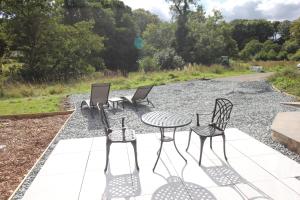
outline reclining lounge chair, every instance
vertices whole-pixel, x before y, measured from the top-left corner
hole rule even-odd
[[[96,108],[98,104],[109,107],[108,100],[109,93],[110,87],[110,83],[96,83],[91,85],[91,92],[90,99],[82,101],[81,105],[81,109],[84,105],[86,105],[90,108]]]
[[[147,97],[153,87],[153,85],[149,85],[151,86],[144,86],[138,87],[136,91],[133,96],[128,96],[120,97],[125,100],[124,101],[132,103],[136,108],[137,104],[137,103],[146,102],[154,107],[153,103]]]

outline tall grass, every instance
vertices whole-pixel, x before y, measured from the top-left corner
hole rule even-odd
[[[278,71],[274,76],[270,77],[269,81],[273,84],[279,89],[284,91],[290,94],[296,95],[296,96],[300,97],[300,70],[295,67],[288,67],[284,69]]]
[[[64,95],[72,93],[82,93],[89,92],[91,84],[95,82],[110,82],[114,90],[135,88],[139,86],[151,84],[158,85],[166,84],[170,82],[183,81],[194,79],[207,78],[212,78],[242,74],[251,73],[248,68],[252,65],[261,65],[268,71],[275,71],[295,64],[294,62],[272,61],[247,63],[232,61],[231,63],[231,67],[227,69],[220,65],[204,66],[206,65],[194,65],[190,64],[185,66],[183,70],[177,70],[153,72],[148,73],[136,72],[129,73],[128,77],[126,78],[120,75],[112,76],[104,76],[104,74],[100,72],[96,72],[91,75],[82,78],[78,80],[73,80],[68,82],[54,83],[43,83],[35,84],[15,82],[7,83],[1,86],[0,91],[1,95],[0,96],[1,99],[15,98],[32,97],[55,95]]]
[[[25,113],[44,112],[59,110],[60,101],[65,95],[77,93],[88,93],[90,90],[90,85],[96,82],[100,83],[109,82],[113,90],[130,89],[145,85],[163,85],[171,82],[184,81],[195,79],[209,78],[213,78],[253,73],[249,71],[249,66],[254,65],[261,65],[268,71],[279,71],[295,64],[290,62],[264,62],[248,63],[233,61],[232,60],[230,69],[219,65],[206,66],[202,65],[186,65],[183,70],[160,71],[147,73],[137,72],[128,73],[128,77],[124,77],[116,73],[116,76],[106,76],[100,72],[96,72],[91,75],[67,82],[30,84],[31,83],[12,82],[0,83],[0,115],[7,114]],[[273,80],[279,82],[289,81],[290,86],[295,83],[289,80],[280,81],[278,78]],[[283,83],[286,85],[279,85],[283,88],[289,88],[287,83]],[[294,94],[298,94],[298,92],[293,92]]]

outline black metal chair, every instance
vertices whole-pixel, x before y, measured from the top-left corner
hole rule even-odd
[[[201,165],[202,155],[203,148],[205,140],[209,137],[210,139],[210,147],[212,150],[212,137],[218,136],[222,136],[223,140],[223,146],[224,156],[227,161],[227,158],[225,148],[225,132],[224,132],[230,118],[231,110],[232,112],[233,104],[228,99],[222,98],[218,98],[215,100],[215,104],[213,112],[211,113],[205,114],[196,114],[197,118],[197,125],[190,128],[189,135],[188,145],[186,149],[187,152],[188,150],[190,145],[191,135],[192,132],[196,133],[200,138],[200,152],[199,165]],[[200,115],[210,115],[212,114],[212,118],[211,121],[212,122],[207,125],[200,126],[199,119]]]
[[[106,163],[104,171],[106,172],[108,167],[109,157],[110,147],[112,143],[126,143],[130,142],[132,144],[134,151],[135,155],[136,169],[139,170],[138,162],[137,157],[137,144],[136,140],[135,131],[131,129],[127,129],[125,126],[125,117],[121,118],[122,127],[118,129],[115,129],[111,128],[106,112],[102,105],[98,104],[97,106],[100,113],[101,119],[104,126],[104,130],[106,135]]]

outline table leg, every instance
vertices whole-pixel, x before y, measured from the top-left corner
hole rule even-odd
[[[154,166],[153,169],[153,173],[155,169],[161,154],[163,144],[164,130],[163,128],[160,128],[161,138],[160,142],[161,141],[160,147],[157,153],[158,156]]]
[[[176,127],[175,129],[174,127],[173,137],[173,141],[175,148],[178,153],[185,161],[187,164],[187,161],[184,157],[179,151],[176,145],[175,138]]]

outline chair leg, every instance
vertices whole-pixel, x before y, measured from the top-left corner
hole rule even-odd
[[[131,143],[133,147],[135,156],[136,169],[139,171],[139,168],[137,156],[137,144],[136,140],[134,141],[131,142]]]
[[[148,105],[150,103],[151,104],[153,108],[155,108],[154,104],[147,98]]]
[[[188,151],[190,145],[191,137],[192,129],[190,129],[189,134],[188,147],[187,145],[186,151]]]
[[[202,156],[203,149],[205,140],[206,140],[206,137],[200,136],[200,146],[201,144],[200,149],[200,153],[199,162],[199,166],[201,166]]]
[[[212,150],[212,137],[210,137],[210,147]]]
[[[108,141],[106,143],[106,163],[104,171],[105,173],[107,170],[109,160],[109,156],[111,143],[112,142]]]
[[[227,159],[225,147],[226,137],[225,139],[225,134],[222,135],[223,141],[223,150],[225,159],[227,162]]]

